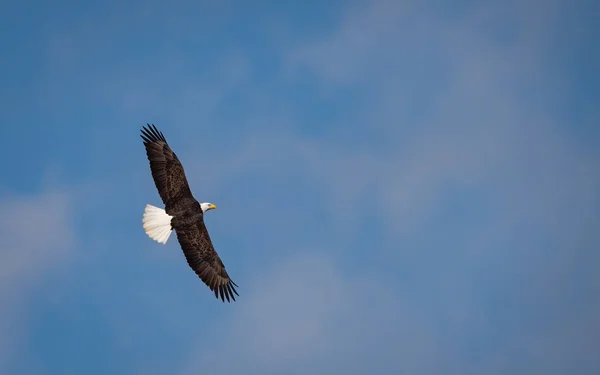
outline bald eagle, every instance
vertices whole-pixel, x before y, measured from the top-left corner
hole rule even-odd
[[[221,297],[222,301],[236,300],[234,294],[239,296],[236,290],[237,285],[230,278],[221,259],[215,250],[204,222],[204,215],[207,211],[217,208],[213,203],[200,203],[194,198],[190,190],[183,167],[177,156],[171,149],[162,133],[153,125],[147,124],[148,128],[143,127],[141,131],[152,176],[159,194],[166,208],[164,209],[147,204],[145,208],[142,221],[145,232],[150,238],[164,245],[174,229],[188,264],[201,280],[214,292],[217,299]]]

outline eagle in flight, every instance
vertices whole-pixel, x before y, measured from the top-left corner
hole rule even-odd
[[[174,229],[188,264],[201,280],[214,292],[217,299],[220,297],[224,301],[236,300],[234,294],[239,296],[235,288],[237,286],[229,276],[222,261],[214,248],[204,221],[204,213],[217,207],[211,203],[200,203],[193,197],[182,165],[175,153],[171,149],[162,133],[153,125],[147,124],[148,128],[143,127],[141,131],[152,176],[159,194],[165,206],[164,209],[147,204],[144,211],[142,220],[145,233],[152,239],[165,245]]]

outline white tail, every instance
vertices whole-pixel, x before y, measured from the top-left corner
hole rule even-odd
[[[160,208],[147,204],[145,208],[142,221],[145,232],[150,238],[165,245],[172,231],[171,222],[172,216],[168,215],[166,211]]]

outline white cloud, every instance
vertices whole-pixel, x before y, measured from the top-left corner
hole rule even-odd
[[[429,4],[414,2],[377,1],[351,8],[345,12],[337,30],[320,40],[293,50],[289,55],[290,68],[308,67],[333,90],[355,83],[368,94],[354,126],[371,133],[379,133],[386,141],[385,154],[380,149],[360,150],[367,156],[365,164],[354,164],[355,155],[350,147],[341,158],[349,168],[334,168],[336,180],[343,182],[331,190],[341,192],[351,179],[360,184],[372,180],[378,186],[381,211],[394,218],[392,225],[397,231],[417,225],[441,192],[452,186],[489,188],[502,199],[512,193],[512,205],[538,204],[546,210],[563,200],[555,195],[579,189],[582,194],[573,194],[584,203],[593,197],[593,190],[587,187],[599,184],[599,175],[593,171],[598,161],[577,152],[577,145],[567,139],[561,128],[548,112],[546,102],[554,82],[544,63],[548,46],[547,33],[557,27],[555,20],[560,2],[545,3],[541,10],[538,1],[505,3],[501,6],[485,3],[451,17],[445,12],[438,12]],[[541,102],[532,99],[524,88],[532,91]],[[414,106],[423,113],[414,116]]]
[[[5,196],[0,203],[0,236],[2,243],[0,254],[0,311],[0,369],[7,367],[16,354],[26,335],[25,321],[27,317],[26,305],[31,297],[30,293],[51,271],[65,260],[69,253],[74,240],[74,233],[68,217],[69,201],[66,194],[50,192],[31,196]]]
[[[219,338],[199,349],[200,357],[192,359],[183,369],[183,374],[194,373],[199,366],[212,373],[290,373],[294,374],[309,373],[354,372],[373,367],[372,362],[383,359],[394,363],[388,370],[410,369],[422,362],[435,350],[435,340],[423,326],[423,321],[416,312],[403,304],[399,296],[392,293],[392,288],[381,283],[375,275],[359,274],[352,277],[344,277],[342,269],[329,257],[312,253],[298,251],[296,256],[287,259],[275,268],[269,270],[252,281],[252,287],[236,311],[231,317],[231,324],[212,329],[205,337],[212,337],[216,334]],[[411,338],[409,343],[401,338],[406,335]]]
[[[385,371],[404,370],[413,373],[438,373],[444,370],[459,373],[497,373],[526,368],[531,372],[544,368],[543,358],[552,358],[556,372],[578,368],[561,351],[561,339],[568,339],[572,348],[577,346],[590,369],[596,364],[585,347],[597,341],[594,317],[599,308],[585,303],[591,294],[586,288],[576,297],[569,294],[583,284],[600,285],[597,275],[576,280],[583,255],[600,243],[589,223],[597,218],[599,179],[597,151],[581,148],[578,140],[569,136],[568,125],[555,118],[548,104],[560,94],[549,90],[555,83],[545,63],[549,42],[546,33],[559,27],[555,20],[560,3],[513,2],[503,7],[487,3],[449,19],[422,3],[381,1],[345,13],[333,34],[289,52],[290,70],[308,67],[328,94],[355,88],[366,93],[353,121],[340,130],[379,135],[385,141],[379,144],[344,141],[336,134],[327,139],[306,139],[289,130],[259,135],[245,141],[219,168],[222,174],[258,173],[270,182],[283,172],[279,164],[285,165],[296,179],[322,188],[336,223],[355,222],[345,230],[349,239],[366,211],[356,206],[362,199],[375,204],[377,216],[388,227],[381,242],[398,249],[398,236],[410,232],[436,229],[426,224],[436,215],[441,196],[452,189],[480,193],[491,215],[475,219],[481,227],[462,238],[464,245],[422,256],[434,258],[442,251],[452,251],[457,262],[437,276],[426,270],[422,272],[450,291],[441,318],[464,337],[448,337],[448,332],[441,332],[435,313],[422,317],[413,301],[395,290],[385,297],[384,275],[350,277],[329,258],[332,249],[323,249],[321,257],[293,258],[282,268],[254,281],[245,306],[234,317],[221,345],[192,364],[192,368],[200,362],[219,372],[308,373],[326,369],[330,372],[366,373],[385,362]],[[498,288],[513,299],[514,306],[529,303],[560,310],[568,323],[564,330],[554,329],[541,333],[529,326],[511,335],[501,354],[518,349],[522,355],[513,362],[488,350],[479,363],[461,363],[459,350],[465,350],[477,328],[493,324],[479,296],[469,288],[474,280],[485,286],[476,272],[495,265],[514,277]],[[390,261],[376,248],[369,248],[369,255]],[[579,310],[567,304],[574,297],[585,306]],[[549,316],[543,323],[552,326],[559,321]],[[537,307],[528,305],[526,312],[542,313]],[[574,323],[583,320],[589,332]],[[461,212],[447,219],[460,221]],[[395,259],[405,253],[395,250]]]
[[[369,2],[360,2],[343,10],[339,26],[336,30],[318,40],[289,51],[287,57],[290,71],[306,67],[330,84],[345,84],[372,83],[376,80],[381,84],[391,83],[392,90],[399,91],[398,78],[413,78],[406,74],[408,69],[415,76],[427,80],[424,74],[433,63],[451,68],[463,66],[465,61],[471,61],[476,67],[491,64],[495,67],[502,66],[505,58],[512,59],[516,57],[521,63],[516,69],[524,69],[523,63],[534,63],[544,45],[544,35],[553,24],[561,1],[542,2],[537,0],[520,2],[514,1],[499,3],[486,2],[469,4],[468,8],[458,8],[453,12],[448,12],[429,2],[378,0]],[[477,78],[477,70],[470,70],[470,78]],[[518,48],[519,55],[512,53]]]

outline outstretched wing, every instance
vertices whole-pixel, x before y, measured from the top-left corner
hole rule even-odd
[[[235,288],[237,285],[230,278],[226,271],[223,263],[214,248],[203,220],[200,220],[196,225],[188,226],[176,229],[177,237],[189,266],[191,267],[198,276],[215,294],[216,298],[220,297],[224,303],[225,297],[229,303],[231,298],[235,301],[234,294],[239,296]]]
[[[192,196],[184,171],[183,167],[176,155],[171,149],[162,133],[153,125],[147,124],[149,128],[143,127],[141,136],[144,141],[147,156],[150,163],[151,173],[157,189],[162,200],[166,207],[179,198]]]

